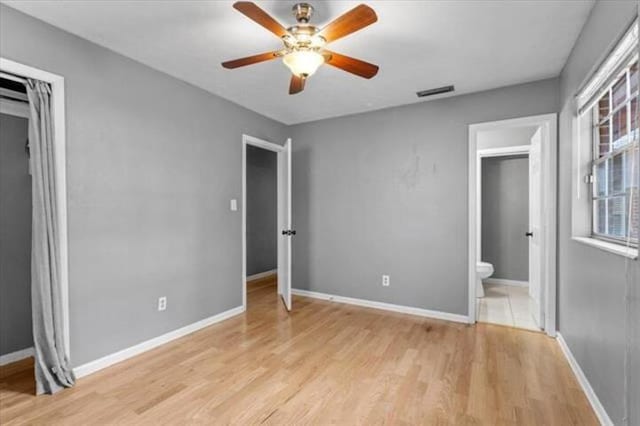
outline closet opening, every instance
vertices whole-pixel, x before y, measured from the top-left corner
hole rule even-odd
[[[31,294],[32,180],[29,159],[28,129],[29,125],[29,106],[24,79],[8,74],[0,74],[0,366],[19,362],[25,366],[33,366],[33,344]]]
[[[11,386],[7,391],[25,393],[53,393],[74,385],[75,381],[70,361],[66,187],[66,165],[64,79],[60,76],[0,57],[0,372],[2,387]]]

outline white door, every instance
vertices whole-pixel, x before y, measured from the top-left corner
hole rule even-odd
[[[541,129],[539,128],[532,137],[529,160],[529,230],[527,234],[529,238],[529,285],[530,309],[535,321],[540,328],[544,328],[544,317],[542,300],[542,246],[543,237],[542,222],[542,185],[541,160],[542,140]]]
[[[288,311],[292,308],[291,294],[291,240],[295,232],[292,228],[291,191],[291,138],[285,142],[284,150],[278,153],[278,218],[278,291]]]

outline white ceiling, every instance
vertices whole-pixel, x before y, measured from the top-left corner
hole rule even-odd
[[[422,101],[415,96],[416,91],[452,84],[456,87],[455,95],[558,76],[591,9],[594,1],[366,1],[378,13],[378,22],[330,45],[332,50],[378,64],[381,71],[371,80],[365,80],[329,66],[322,67],[308,82],[305,91],[297,95],[288,95],[289,73],[279,59],[235,70],[222,69],[220,62],[280,48],[281,43],[275,36],[233,9],[231,1],[45,1],[5,0],[12,7],[279,121],[289,124],[356,113]],[[321,26],[358,4],[351,1],[311,1],[317,11],[311,22]],[[259,5],[287,27],[295,22],[290,10],[295,1],[259,1]]]

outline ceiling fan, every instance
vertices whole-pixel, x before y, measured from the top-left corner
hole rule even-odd
[[[322,29],[308,23],[315,9],[308,3],[299,3],[293,6],[292,11],[298,23],[286,29],[253,2],[240,1],[233,4],[235,9],[273,33],[281,39],[284,44],[282,49],[229,61],[221,63],[224,68],[232,69],[278,58],[282,58],[285,65],[291,70],[292,74],[289,90],[289,94],[295,94],[300,92],[304,89],[306,80],[324,63],[328,64],[361,77],[369,79],[377,74],[379,67],[373,64],[357,59],[330,51],[325,48],[327,44],[353,33],[377,21],[377,16],[374,10],[367,5],[361,4],[337,18]]]

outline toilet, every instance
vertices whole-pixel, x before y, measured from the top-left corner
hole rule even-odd
[[[494,268],[492,264],[487,262],[477,262],[476,267],[476,281],[477,285],[476,290],[476,297],[480,298],[484,297],[484,291],[482,283],[482,280],[491,276],[494,272]]]

